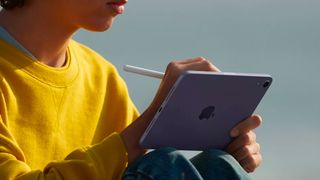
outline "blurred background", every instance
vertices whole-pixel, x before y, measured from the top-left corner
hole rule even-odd
[[[109,31],[101,33],[94,33],[83,31],[78,32],[73,38],[91,47],[117,66],[120,73],[127,83],[132,98],[141,112],[150,104],[159,84],[159,80],[134,74],[123,72],[122,67],[125,63],[157,70],[164,71],[167,64],[172,60],[203,56],[209,59],[217,66],[224,71],[239,72],[266,73],[271,74],[275,81],[256,111],[263,116],[264,121],[262,126],[256,130],[258,141],[262,146],[263,164],[251,176],[255,179],[289,179],[293,180],[308,179],[317,179],[320,169],[320,157],[319,153],[320,145],[320,119],[318,114],[320,110],[320,70],[320,0],[210,0],[129,0],[125,14],[117,17],[113,27]],[[192,156],[196,152],[183,152],[187,156]]]

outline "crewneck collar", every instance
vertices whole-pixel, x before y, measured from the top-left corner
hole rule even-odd
[[[52,67],[42,63],[40,61],[36,61],[26,54],[20,50],[8,43],[0,39],[0,59],[2,56],[6,62],[13,65],[16,67],[17,72],[20,71],[27,73],[30,76],[46,84],[56,87],[64,87],[70,85],[76,78],[78,74],[79,69],[78,68],[78,64],[75,52],[74,51],[75,42],[71,40],[67,48],[66,59],[66,64],[62,67]]]

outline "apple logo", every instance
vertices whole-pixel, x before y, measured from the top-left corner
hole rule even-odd
[[[209,106],[205,108],[204,108],[199,116],[199,119],[202,120],[206,119],[207,120],[211,117],[213,118],[215,114],[214,115],[215,107],[216,106]]]

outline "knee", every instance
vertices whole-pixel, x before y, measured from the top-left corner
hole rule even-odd
[[[152,151],[145,155],[147,156],[151,156],[156,158],[161,157],[166,157],[171,156],[179,154],[178,153],[177,149],[169,147],[164,147],[166,148],[160,148]]]
[[[144,160],[145,161],[152,161],[154,163],[159,161],[163,162],[164,161],[169,161],[180,155],[176,149],[175,148],[171,148],[167,147],[165,148],[160,148],[150,152],[146,154],[142,157]]]
[[[236,159],[225,151],[213,149],[214,150],[207,150],[201,153],[193,158],[192,161],[194,165],[200,167],[205,171],[213,171],[216,173],[221,174],[226,174],[238,176],[247,176],[246,173]]]
[[[209,149],[211,150],[207,150],[203,152],[202,151],[202,156],[204,156],[204,158],[217,161],[221,161],[231,163],[238,163],[234,157],[226,152],[222,150],[216,149]]]
[[[177,151],[176,149],[172,148],[161,148],[148,153],[143,156],[132,164],[130,164],[124,174],[123,179],[128,179],[131,177],[142,177],[145,179],[159,179],[156,177],[162,177],[162,179],[170,179],[166,177],[172,177],[171,179],[179,179],[182,171],[186,168],[188,163],[184,156]]]
[[[160,166],[172,164],[175,160],[180,158],[180,156],[183,156],[174,148],[161,148],[157,149],[148,153],[141,157],[132,164],[129,166],[134,167],[134,166],[143,167],[152,165],[153,166],[158,165]]]
[[[213,150],[209,150],[204,152],[205,155],[210,157],[208,158],[214,160],[218,163],[220,163],[220,164],[230,168],[237,169],[241,168],[241,167],[237,160],[231,155],[224,151],[215,149]]]

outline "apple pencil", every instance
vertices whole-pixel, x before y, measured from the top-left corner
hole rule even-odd
[[[156,71],[143,68],[129,65],[125,65],[124,64],[123,69],[128,72],[135,73],[142,75],[156,78],[161,79],[163,78],[164,74],[163,72]]]

